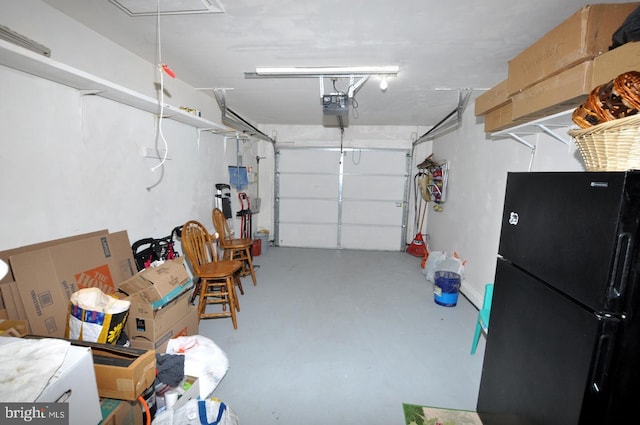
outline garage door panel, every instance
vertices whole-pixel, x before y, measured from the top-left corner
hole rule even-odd
[[[349,152],[345,155],[344,168],[344,173],[367,174],[379,174],[383,172],[393,171],[403,175],[406,168],[407,154],[401,151],[379,150],[380,151],[366,150]]]
[[[340,151],[319,150],[315,149],[304,150],[293,149],[291,150],[281,150],[278,162],[279,171],[286,173],[330,173],[337,174],[337,168],[340,162]]]
[[[402,200],[404,192],[404,188],[405,180],[404,176],[356,176],[350,175],[344,177],[343,194],[344,198],[357,199],[373,199],[396,200]]]
[[[337,234],[335,224],[287,224],[280,227],[279,236],[280,246],[295,247],[333,248],[337,248]]]
[[[381,250],[388,251],[397,251],[401,249],[401,245],[400,234],[397,227],[366,226],[358,225],[349,225],[345,224],[342,228],[342,248],[349,249]]]
[[[303,201],[299,200],[285,199],[280,199],[280,221],[281,225],[288,223],[336,223],[338,218],[338,209],[335,200],[314,200],[308,199]]]
[[[277,210],[276,227],[279,246],[386,250],[397,251],[403,249],[402,242],[405,232],[406,187],[409,181],[406,150],[386,150],[382,149],[345,151],[344,161],[340,162],[340,151],[318,147],[300,148],[281,148],[277,155],[276,184]]]
[[[321,175],[307,174],[303,175],[297,174],[285,175],[281,175],[280,186],[280,197],[295,198],[333,198],[335,203],[338,198],[338,189],[339,179],[337,175]]]
[[[394,225],[399,226],[402,221],[403,213],[402,202],[399,207],[395,202],[365,201],[344,201],[342,208],[342,217],[343,223],[372,224]],[[375,214],[371,213],[375,210]]]

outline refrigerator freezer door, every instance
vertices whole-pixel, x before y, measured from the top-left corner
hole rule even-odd
[[[477,409],[484,425],[518,425],[579,424],[586,395],[592,403],[600,403],[599,397],[588,393],[592,374],[593,351],[600,339],[601,320],[592,312],[573,302],[531,276],[503,260],[499,259],[496,274],[491,322],[486,345]]]
[[[640,209],[640,174],[635,172],[608,172],[604,173],[510,173],[507,182],[499,250],[501,256],[595,311],[604,311],[618,313],[623,310],[623,301],[637,230],[637,216]]]

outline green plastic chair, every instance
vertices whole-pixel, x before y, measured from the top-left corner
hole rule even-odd
[[[479,310],[474,337],[471,350],[471,354],[474,354],[476,351],[480,336],[482,332],[488,333],[491,305],[493,296],[493,292],[494,284],[490,283],[485,285],[485,290],[482,308]]]

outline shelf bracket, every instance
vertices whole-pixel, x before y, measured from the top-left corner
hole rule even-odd
[[[517,134],[513,133],[505,133],[515,140],[531,149],[535,151],[536,147],[521,137]]]
[[[99,95],[105,91],[103,90],[93,90],[85,89],[81,89],[77,91],[79,92],[81,96],[94,95]]]
[[[564,144],[569,145],[570,143],[569,141],[563,138],[547,126],[542,124],[536,124],[537,127],[541,129],[544,133],[557,140]]]

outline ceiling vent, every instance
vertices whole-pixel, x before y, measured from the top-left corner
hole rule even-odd
[[[144,16],[169,15],[192,14],[221,13],[225,12],[224,8],[219,0],[159,0],[159,2],[154,2],[147,0],[108,0],[130,16],[135,17]]]

